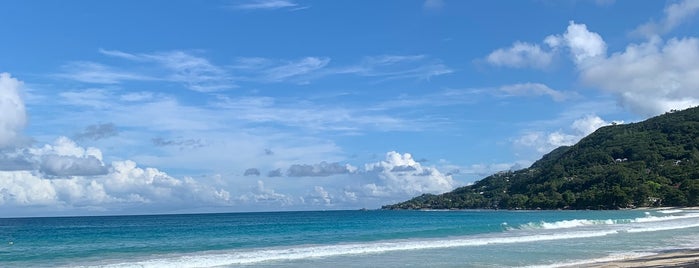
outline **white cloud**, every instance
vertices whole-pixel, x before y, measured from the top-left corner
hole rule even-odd
[[[489,54],[486,59],[488,63],[498,66],[514,67],[516,68],[529,67],[542,69],[547,67],[551,64],[554,54],[552,51],[543,51],[539,45],[520,42],[515,42],[512,47],[504,49],[498,49]]]
[[[378,113],[372,110],[347,108],[339,106],[332,107],[301,100],[284,101],[266,97],[254,97],[234,99],[221,96],[215,106],[233,114],[237,119],[252,123],[267,123],[271,122],[283,125],[303,128],[313,131],[328,131],[355,132],[373,130],[385,131],[398,130],[413,131],[422,129],[428,122],[420,122],[414,119],[410,120]],[[304,104],[298,107],[298,103]]]
[[[691,37],[679,39],[675,38],[665,41],[656,36],[642,43],[628,45],[625,50],[608,56],[606,43],[598,33],[588,30],[586,25],[571,21],[563,35],[549,35],[544,41],[555,52],[566,48],[570,53],[581,79],[585,83],[616,95],[621,105],[632,112],[646,116],[656,115],[674,109],[684,109],[699,105],[699,63],[699,39]],[[699,10],[699,1],[683,1],[666,7],[664,24],[674,27]],[[547,95],[560,100],[564,96],[544,85],[528,83],[502,87],[501,91],[514,95],[523,94],[534,94]],[[508,59],[511,66],[533,66],[530,59],[523,57],[518,58],[515,56],[503,58],[502,65]],[[550,137],[552,142],[567,143],[576,138],[571,138],[566,135],[555,135]],[[521,51],[535,51],[523,53],[526,55],[538,53],[539,49],[533,49],[534,45],[521,44]],[[507,50],[496,50],[504,54]]]
[[[445,175],[435,168],[424,166],[413,159],[412,155],[407,153],[401,154],[393,151],[387,153],[385,160],[379,162],[366,164],[365,167],[365,173],[377,175],[380,181],[363,185],[366,194],[373,196],[412,196],[424,193],[441,193],[452,190],[456,184],[450,175]]]
[[[699,11],[699,1],[695,0],[684,0],[671,4],[664,9],[664,17],[659,22],[651,21],[641,25],[633,31],[633,33],[650,38],[668,33],[681,24],[685,22],[693,16]]]
[[[123,101],[132,102],[146,101],[151,100],[154,98],[155,94],[152,92],[130,92],[132,93],[127,93],[120,96],[119,99]]]
[[[117,84],[126,81],[148,81],[157,80],[156,78],[126,71],[118,70],[112,67],[98,63],[82,61],[75,62],[72,62],[62,66],[64,72],[57,75],[57,76],[81,82],[99,84]]]
[[[569,146],[575,144],[581,139],[597,130],[598,128],[612,124],[595,115],[587,115],[574,121],[567,130],[559,130],[551,132],[537,131],[531,131],[524,134],[515,140],[514,143],[517,146],[534,149],[540,154],[547,153],[556,148],[563,146]]]
[[[86,148],[80,147],[68,138],[60,137],[54,144],[22,149],[29,152],[28,156],[31,160],[40,162],[40,170],[24,170],[0,171],[0,204],[9,208],[16,208],[42,206],[49,206],[56,209],[55,213],[66,211],[102,210],[114,213],[125,207],[149,207],[158,208],[164,211],[175,210],[190,206],[209,205],[228,205],[230,197],[227,191],[200,183],[190,178],[178,179],[154,168],[140,168],[133,160],[113,161],[107,168],[102,162],[101,150],[92,147]]]
[[[24,103],[20,95],[20,91],[23,83],[12,77],[7,73],[0,73],[0,148],[13,145],[17,140],[26,123],[26,113]]]
[[[382,81],[400,79],[409,79],[428,80],[434,77],[453,73],[454,71],[437,59],[432,59],[425,55],[381,55],[375,56],[363,57],[361,63],[331,70],[327,73],[332,74],[351,74],[370,77],[377,77],[382,79]]]
[[[605,56],[607,47],[606,44],[600,35],[594,32],[590,32],[585,24],[580,24],[570,21],[569,25],[566,30],[562,35],[550,35],[545,38],[544,43],[551,49],[545,50],[538,44],[533,44],[522,42],[515,42],[511,47],[504,49],[503,48],[495,50],[486,57],[486,61],[493,65],[520,68],[526,67],[543,69],[550,66],[556,54],[563,49],[567,49],[576,63],[581,64],[591,59]]]
[[[257,0],[255,1],[251,1],[247,3],[234,6],[233,7],[237,9],[250,10],[272,10],[284,8],[291,8],[299,6],[292,1],[286,0]]]
[[[382,55],[364,57],[359,63],[341,66],[330,66],[331,59],[326,57],[307,57],[296,60],[279,60],[257,57],[239,58],[232,68],[248,73],[239,79],[243,80],[268,83],[277,82],[290,82],[302,84],[309,83],[313,80],[335,75],[352,75],[381,78],[381,81],[399,79],[411,79],[428,80],[434,77],[454,72],[439,60],[431,59],[424,55]]]
[[[269,82],[280,82],[292,79],[303,79],[303,75],[308,75],[325,67],[330,62],[330,58],[308,57],[294,62],[290,62],[268,69],[263,72],[263,80]],[[306,81],[300,81],[305,83]]]
[[[104,109],[114,105],[115,104],[112,100],[112,95],[109,90],[92,88],[82,90],[78,91],[67,91],[59,93],[58,97],[59,96],[64,104],[74,105],[79,106],[88,106],[94,108],[100,109]]]
[[[321,186],[315,186],[314,189],[314,194],[310,196],[310,200],[313,200],[314,203],[319,203],[327,206],[332,204],[332,196]]]
[[[107,169],[100,160],[93,156],[81,157],[53,155],[46,155],[42,157],[40,171],[46,175],[61,176],[84,176],[99,175],[107,173]]]
[[[601,127],[605,126],[610,125],[610,123],[597,116],[589,115],[582,118],[576,120],[572,123],[571,128],[577,134],[584,136],[586,136],[592,133]]]
[[[569,49],[572,57],[577,64],[582,64],[587,60],[605,56],[607,47],[606,44],[600,35],[594,32],[590,32],[585,24],[577,24],[571,20],[564,35],[553,35],[546,37],[545,41],[550,47],[554,48],[565,47]]]
[[[286,195],[278,193],[273,189],[267,188],[262,180],[257,180],[257,186],[252,189],[249,193],[242,195],[237,199],[240,201],[246,203],[269,203],[284,206],[288,206],[293,204],[292,198]]]
[[[235,87],[230,76],[226,70],[213,64],[206,59],[183,51],[175,51],[135,54],[114,50],[99,49],[99,52],[103,55],[127,60],[125,67],[130,67],[128,63],[138,63],[133,69],[138,69],[138,72],[121,70],[115,67],[94,62],[80,61],[68,63],[62,67],[63,72],[56,76],[86,83],[99,84],[118,84],[131,81],[165,81],[183,84],[186,88],[197,91],[205,92],[218,91]],[[126,96],[130,98],[139,96]]]
[[[424,8],[433,10],[437,9],[441,9],[445,5],[443,0],[425,0],[424,4],[423,5]]]
[[[189,89],[202,92],[208,92],[229,89],[234,87],[232,80],[226,70],[213,64],[208,60],[202,57],[197,56],[187,52],[178,50],[165,52],[133,54],[120,51],[99,49],[99,52],[105,55],[124,59],[135,62],[149,62],[157,64],[159,67],[164,68],[169,71],[163,79],[167,81],[182,83]]]
[[[508,96],[523,96],[530,95],[541,96],[543,95],[551,97],[555,101],[562,101],[566,100],[570,98],[570,94],[555,90],[551,88],[546,85],[538,83],[521,83],[519,84],[515,84],[502,86],[498,89],[504,93]]]
[[[682,109],[699,105],[699,43],[699,39],[695,38],[671,39],[665,42],[656,37],[646,42],[627,46],[623,52],[618,52],[591,65],[585,65],[579,67],[582,80],[589,84],[615,94],[619,97],[621,104],[632,111],[646,116],[655,115],[674,109]]]

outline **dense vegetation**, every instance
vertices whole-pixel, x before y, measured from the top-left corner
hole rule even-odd
[[[469,185],[440,195],[425,194],[401,203],[384,206],[383,209],[471,209],[476,208],[499,209],[611,209],[653,206],[699,206],[699,107],[679,111],[675,111],[637,123],[602,127],[573,146],[561,147],[554,150],[528,168],[516,171],[500,172]]]

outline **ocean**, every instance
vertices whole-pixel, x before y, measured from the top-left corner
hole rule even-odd
[[[490,211],[486,210],[442,211],[325,211],[127,216],[24,218],[0,218],[0,267],[553,267],[643,256],[667,250],[699,247],[699,210],[670,209],[662,210],[578,211]]]

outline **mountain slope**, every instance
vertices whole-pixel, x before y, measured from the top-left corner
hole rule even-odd
[[[675,111],[637,123],[602,127],[572,146],[560,147],[547,154],[528,168],[516,171],[501,172],[487,177],[471,185],[458,188],[450,192],[438,195],[425,194],[401,203],[383,206],[383,209],[462,209],[473,208],[506,209],[611,209],[646,206],[699,206],[699,106],[681,111]]]

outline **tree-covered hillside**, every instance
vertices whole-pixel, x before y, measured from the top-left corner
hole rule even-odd
[[[497,173],[467,186],[439,195],[426,194],[398,204],[384,206],[383,209],[466,209],[477,208],[502,209],[612,209],[647,206],[699,206],[699,107],[668,113],[637,123],[602,127],[573,146],[557,148],[526,169]]]

